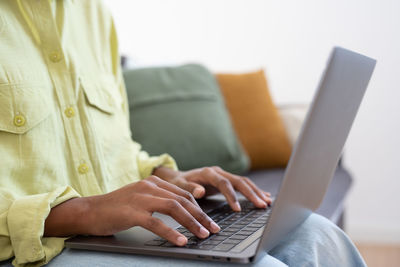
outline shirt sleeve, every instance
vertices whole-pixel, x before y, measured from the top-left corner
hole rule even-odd
[[[152,174],[154,169],[161,166],[173,169],[173,170],[177,170],[177,166],[175,161],[171,156],[167,154],[163,154],[159,156],[149,156],[148,153],[142,150],[138,154],[137,158],[137,162],[141,179],[144,179],[148,177]]]
[[[40,266],[46,264],[55,256],[63,250],[65,238],[47,237],[43,237],[45,220],[53,207],[65,201],[79,196],[79,194],[69,186],[57,188],[51,192],[39,194],[16,197],[6,189],[0,188],[0,261],[9,259],[14,256],[13,266]]]

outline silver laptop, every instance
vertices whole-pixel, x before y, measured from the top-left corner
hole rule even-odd
[[[246,263],[255,261],[269,251],[292,230],[301,223],[314,211],[318,208],[325,194],[338,162],[343,147],[376,64],[375,60],[342,48],[336,47],[331,54],[301,132],[290,159],[279,191],[271,208],[263,209],[256,209],[249,201],[241,200],[242,212],[233,212],[223,199],[208,202],[205,210],[221,227],[220,233],[211,235],[206,239],[199,239],[189,232],[170,217],[159,214],[154,214],[168,225],[176,229],[189,238],[186,247],[177,247],[152,233],[140,227],[135,227],[108,237],[77,236],[65,242],[69,248],[140,254],[208,260]]]

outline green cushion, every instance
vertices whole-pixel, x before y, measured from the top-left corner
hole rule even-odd
[[[228,171],[235,173],[242,173],[248,170],[249,164],[248,158],[240,144],[233,129],[217,83],[213,74],[202,66],[193,64],[176,67],[161,67],[127,70],[124,73],[129,103],[130,115],[130,123],[134,140],[142,144],[143,149],[153,155],[157,155],[168,152],[177,162],[179,169],[186,170],[200,167],[217,165]]]

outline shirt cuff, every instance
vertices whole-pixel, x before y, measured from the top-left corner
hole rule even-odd
[[[29,263],[30,264],[40,265],[45,264],[63,250],[65,238],[43,237],[45,220],[50,212],[51,208],[63,202],[72,198],[79,197],[79,194],[69,186],[65,186],[48,193],[25,196],[17,199],[13,202],[8,211],[7,222],[11,242],[15,256],[15,258],[13,262],[14,266],[22,266]]]
[[[139,172],[142,180],[152,175],[154,169],[161,166],[169,168],[174,170],[178,170],[175,160],[169,155],[167,154],[163,154],[159,156],[154,156],[150,157],[147,152],[144,151],[140,151],[137,157],[138,163]]]

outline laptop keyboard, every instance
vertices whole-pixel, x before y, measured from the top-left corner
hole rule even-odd
[[[224,205],[209,212],[208,214],[221,228],[220,232],[216,234],[211,234],[207,239],[201,239],[195,236],[185,228],[181,226],[175,229],[187,237],[188,241],[184,247],[194,249],[221,251],[228,251],[233,250],[236,252],[240,252],[261,236],[263,227],[265,226],[267,220],[271,209],[270,208],[262,209],[255,208],[251,202],[247,201],[241,201],[241,212],[236,212],[232,211],[228,204]],[[145,243],[148,246],[171,247],[175,247],[175,245],[160,237],[158,237]],[[242,243],[246,243],[243,247]]]

